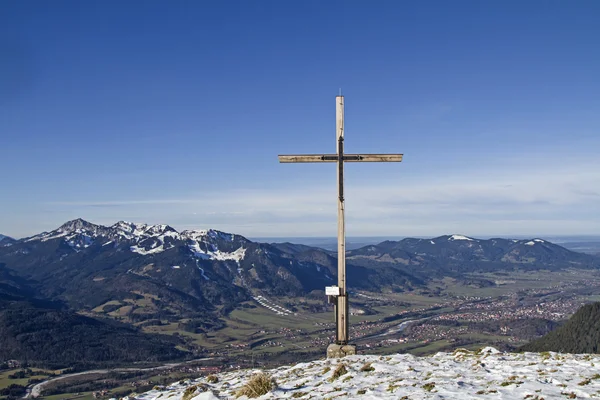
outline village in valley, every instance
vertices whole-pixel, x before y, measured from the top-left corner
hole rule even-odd
[[[495,288],[481,288],[459,285],[447,279],[432,283],[431,289],[400,293],[376,293],[350,292],[350,335],[358,347],[358,353],[381,354],[404,352],[421,355],[450,350],[460,347],[475,348],[490,344],[505,350],[513,350],[552,329],[565,320],[583,305],[600,298],[600,282],[597,271],[568,270],[563,272],[515,272],[509,280],[504,274]],[[294,310],[292,315],[282,315],[257,303],[233,312],[229,323],[240,336],[236,338],[228,327],[221,333],[228,336],[228,342],[222,343],[219,336],[202,335],[198,342],[215,348],[209,355],[227,357],[239,360],[237,364],[242,365],[248,361],[247,353],[254,353],[254,364],[272,364],[276,360],[294,360],[294,354],[318,358],[332,341],[335,328],[330,306],[321,303],[322,312],[308,312],[319,301],[306,299],[295,299],[294,303],[285,299],[272,300]],[[261,326],[257,321],[265,321]]]

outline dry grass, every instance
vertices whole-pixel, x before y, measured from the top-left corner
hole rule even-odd
[[[363,365],[360,370],[362,372],[369,372],[374,371],[374,368],[373,368],[371,363],[370,362]]]
[[[431,382],[423,385],[422,388],[427,391],[432,391],[435,387],[435,383]]]
[[[274,379],[268,375],[262,372],[252,376],[250,380],[236,393],[236,397],[246,396],[249,398],[255,398],[263,395],[271,391],[276,387],[276,383]]]
[[[189,400],[197,395],[198,393],[207,391],[207,387],[204,385],[200,384],[198,385],[192,385],[186,388],[182,397],[182,400]]]
[[[345,365],[343,364],[339,364],[334,371],[330,379],[329,378],[329,382],[333,382],[334,381],[340,377],[348,372]]]
[[[193,385],[186,388],[182,397],[182,400],[187,400],[192,398],[197,389],[197,385]]]
[[[213,375],[208,375],[206,379],[208,383],[217,383],[219,382],[219,378],[217,376]]]

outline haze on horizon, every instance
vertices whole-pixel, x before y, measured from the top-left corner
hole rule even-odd
[[[341,86],[346,97],[346,152],[404,152],[402,164],[348,165],[346,176],[347,236],[434,236],[457,233],[478,237],[600,235],[600,94],[599,3],[591,0],[575,2],[379,2],[374,4],[334,1],[247,2],[234,1],[183,3],[157,2],[64,2],[3,2],[0,7],[0,68],[0,124],[3,180],[0,201],[0,233],[19,238],[54,229],[77,217],[108,226],[120,220],[168,224],[179,230],[212,228],[253,237],[291,237],[334,236],[336,231],[335,168],[331,165],[279,165],[276,154],[335,152],[335,96]]]

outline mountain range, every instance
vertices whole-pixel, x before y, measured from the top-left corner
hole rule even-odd
[[[101,316],[141,326],[159,321],[192,321],[195,333],[211,331],[223,327],[222,317],[243,303],[259,296],[290,298],[309,295],[324,299],[324,287],[337,283],[337,260],[334,252],[314,247],[289,243],[260,243],[251,241],[242,236],[213,230],[190,230],[179,232],[167,225],[148,225],[121,221],[111,226],[101,226],[77,218],[52,231],[17,240],[4,238],[0,242],[0,301],[26,301],[35,307],[46,307],[50,304],[64,312],[74,312],[89,317]],[[431,279],[448,276],[458,278],[469,272],[527,269],[599,268],[600,258],[574,252],[539,238],[525,240],[497,239],[482,240],[459,235],[448,235],[430,239],[404,239],[400,241],[386,241],[347,252],[348,288],[378,292],[382,290],[402,291],[422,287]],[[280,308],[277,313],[290,313],[286,308]]]
[[[574,252],[545,240],[537,238],[522,240],[495,238],[484,240],[476,239],[461,235],[448,235],[430,239],[420,239],[408,238],[398,241],[385,241],[377,245],[371,245],[348,252],[347,258],[357,265],[382,265],[380,264],[414,266],[413,270],[431,272],[437,275],[441,274],[450,276],[454,273],[460,273],[480,271],[492,271],[516,268],[529,270],[534,269],[560,270],[568,267],[581,268],[597,268],[600,264],[599,259],[591,255]]]
[[[8,240],[0,249],[0,268],[28,282],[20,283],[41,298],[64,302],[72,308],[90,310],[109,302],[130,299],[146,299],[146,308],[135,313],[135,319],[168,318],[169,314],[206,319],[207,329],[212,327],[210,321],[258,294],[273,296],[301,296],[336,283],[337,267],[336,253],[318,248],[290,243],[257,243],[238,235],[212,230],[178,231],[167,225],[136,224],[122,221],[108,227],[77,219],[66,223],[55,230],[19,240]],[[400,241],[386,241],[347,252],[348,286],[354,289],[376,291],[387,289],[398,291],[419,287],[434,277],[452,276],[459,277],[466,272],[514,269],[600,268],[600,258],[575,252],[541,239],[520,240],[500,239],[479,240],[461,235],[448,235],[430,239],[404,239]]]

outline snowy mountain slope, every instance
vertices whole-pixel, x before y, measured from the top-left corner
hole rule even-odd
[[[240,236],[212,230],[178,232],[170,226],[162,224],[156,225],[138,224],[124,221],[120,221],[109,227],[94,224],[81,219],[77,219],[64,224],[54,231],[42,233],[23,240],[27,242],[44,242],[55,239],[60,239],[76,250],[88,247],[95,243],[105,246],[116,245],[126,242],[130,243],[130,251],[141,255],[154,254],[160,253],[175,247],[178,242],[185,242],[192,254],[203,259],[230,259],[239,262],[243,257],[243,246],[250,241]],[[223,251],[218,248],[218,243],[225,243],[228,251]]]
[[[0,262],[7,260],[7,266],[28,274],[35,279],[44,279],[55,276],[56,270],[66,271],[69,265],[80,265],[82,257],[89,263],[91,259],[110,258],[113,268],[126,262],[133,265],[124,271],[158,277],[157,270],[163,275],[169,270],[172,277],[175,269],[181,277],[190,268],[199,271],[203,280],[236,286],[240,289],[249,288],[264,291],[271,295],[298,295],[323,288],[335,282],[337,262],[331,254],[321,249],[308,247],[288,248],[270,244],[253,242],[241,236],[210,229],[179,232],[167,225],[148,225],[121,221],[108,227],[77,219],[66,223],[51,232],[46,232],[18,241],[15,248],[0,253]],[[348,263],[349,283],[359,289],[379,290],[381,283],[403,286],[407,281],[414,286],[423,282],[402,271],[383,272]],[[146,267],[151,262],[155,268]],[[104,260],[105,267],[109,260]],[[100,264],[95,269],[103,268]]]
[[[554,353],[500,353],[496,350],[488,347],[476,353],[458,349],[453,353],[440,353],[426,357],[417,357],[406,354],[387,356],[357,355],[338,360],[323,360],[265,371],[275,379],[277,386],[275,390],[260,397],[260,399],[312,398],[359,399],[535,399],[583,398],[598,397],[600,392],[600,355],[569,355]],[[172,400],[193,399],[197,400],[234,398],[237,391],[258,371],[253,369],[217,374],[218,382],[212,383],[205,377],[172,385],[134,396],[140,400],[154,400],[165,398]],[[334,372],[340,363],[345,366],[347,373],[333,379]]]
[[[241,236],[213,230],[184,231],[179,232],[167,225],[156,225],[138,224],[121,221],[109,227],[94,224],[78,219],[64,224],[56,230],[39,234],[23,240],[20,247],[11,252],[26,255],[52,252],[52,255],[45,254],[44,261],[49,264],[60,252],[60,261],[74,259],[74,255],[82,251],[88,255],[115,253],[129,253],[129,257],[144,256],[144,262],[160,261],[166,263],[165,267],[184,270],[191,267],[202,271],[203,278],[207,280],[224,278],[229,281],[235,280],[236,276],[249,269],[259,268],[255,261],[263,263],[281,257],[286,259],[285,264],[289,269],[295,267],[298,263],[289,261],[289,257],[281,251],[266,244],[254,243]],[[332,280],[331,276],[314,268],[314,275],[322,275],[317,281]],[[215,262],[222,262],[224,268],[216,268]],[[259,273],[251,273],[259,280],[263,280]],[[128,272],[136,273],[136,268],[130,268]],[[247,277],[251,283],[252,277]]]

